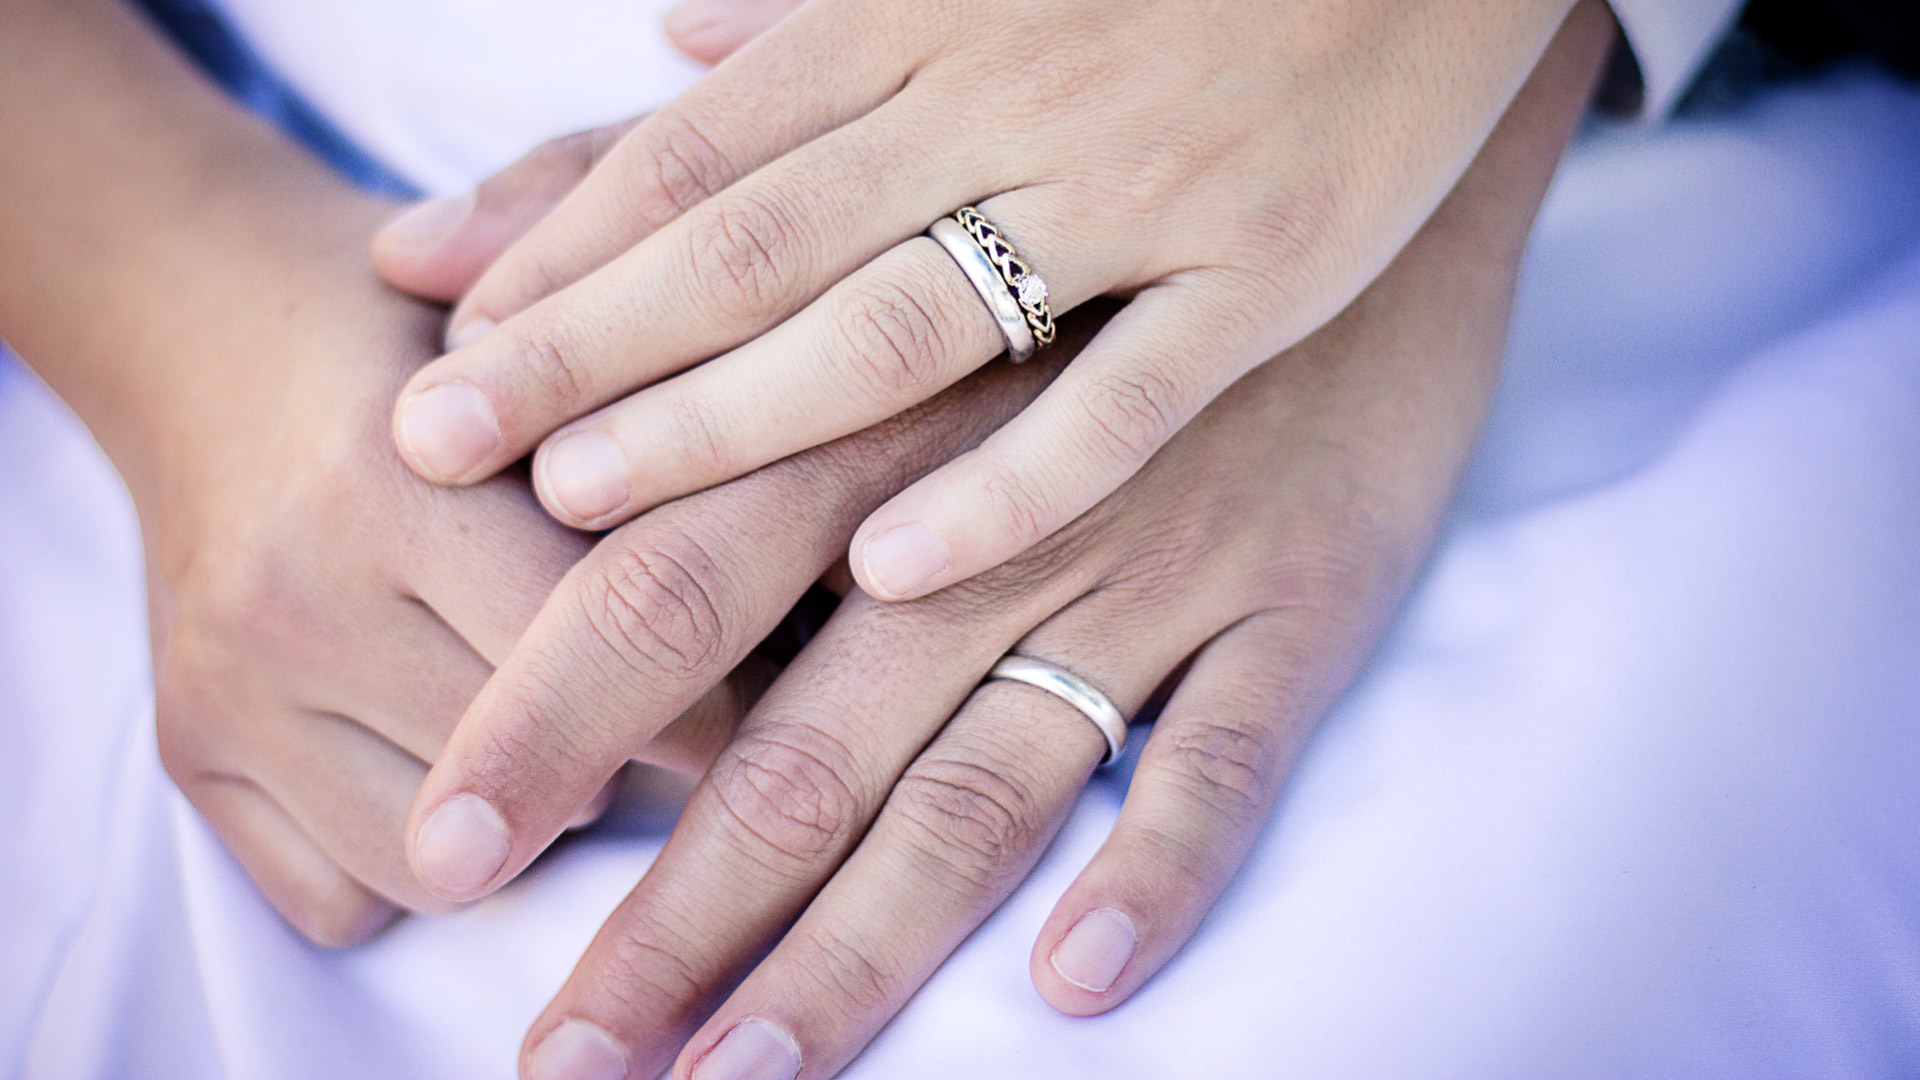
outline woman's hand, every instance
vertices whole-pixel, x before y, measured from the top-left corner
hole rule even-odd
[[[536,1080],[652,1075],[676,1053],[682,1080],[819,1079],[840,1069],[1031,868],[1107,747],[1096,728],[1059,698],[983,675],[1005,653],[1041,657],[1094,683],[1129,716],[1168,691],[1113,835],[1057,905],[1034,947],[1031,976],[1047,1000],[1070,1014],[1100,1013],[1127,998],[1180,948],[1236,869],[1264,821],[1300,741],[1352,675],[1423,558],[1489,396],[1525,230],[1612,33],[1604,7],[1583,3],[1468,175],[1391,268],[1334,323],[1229,389],[1115,494],[1045,543],[953,590],[902,605],[853,594],[761,700],[702,780],[668,845],[528,1035],[522,1071]],[[914,413],[653,512],[615,531],[570,575],[461,723],[422,789],[411,826],[421,831],[458,799],[485,802],[505,833],[475,840],[501,861],[446,892],[476,896],[512,877],[655,723],[732,661],[771,608],[835,557],[833,537],[927,454],[919,433],[956,422],[991,428],[1048,374],[1034,367],[984,371]]]
[[[535,449],[535,490],[561,521],[597,529],[897,414],[994,357],[1006,343],[980,295],[924,229],[962,205],[977,204],[1047,284],[1056,313],[1103,294],[1131,298],[1054,385],[1005,429],[880,506],[851,538],[851,569],[871,596],[905,600],[969,577],[1047,537],[1113,491],[1226,385],[1339,312],[1384,266],[1452,186],[1541,53],[1572,0],[1431,0],[1366,2],[996,0],[964,5],[869,0],[811,0],[609,147],[592,175],[460,297],[446,355],[411,380],[395,411],[395,437],[416,472],[442,483],[474,483]],[[458,198],[398,220],[374,249],[389,279],[433,298],[454,299],[439,250],[497,222]]]

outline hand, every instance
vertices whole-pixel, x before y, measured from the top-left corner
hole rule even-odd
[[[1223,394],[1115,495],[1046,543],[965,585],[909,604],[887,605],[855,593],[767,693],[704,777],[666,849],[601,933],[527,1039],[522,1070],[535,1080],[653,1074],[682,1043],[675,1075],[701,1080],[832,1075],[1031,868],[1106,746],[1091,724],[1051,696],[981,676],[1005,652],[1044,657],[1096,683],[1129,715],[1171,688],[1113,836],[1059,903],[1034,948],[1032,977],[1048,1001],[1073,1014],[1100,1012],[1125,999],[1175,953],[1231,876],[1264,820],[1300,740],[1352,674],[1423,557],[1490,390],[1524,231],[1612,32],[1604,7],[1584,3],[1461,185],[1386,274],[1331,326]],[[769,610],[834,556],[833,536],[926,456],[925,430],[960,418],[990,429],[1021,394],[980,395],[1031,377],[1031,366],[984,371],[916,413],[648,514],[612,534],[566,581],[464,719],[420,793],[415,829],[458,800],[478,800],[503,833],[476,839],[495,861],[454,883],[456,895],[476,895],[512,876],[654,722],[726,665]]]
[[[1435,0],[1412,4],[1014,0],[950,7],[879,0],[817,0],[800,7],[608,149],[590,178],[481,277],[453,312],[452,352],[411,379],[395,411],[395,436],[416,472],[442,483],[473,483],[539,447],[533,474],[542,502],[562,521],[596,529],[874,423],[946,387],[1002,350],[998,327],[950,257],[920,232],[956,207],[977,202],[1049,284],[1057,313],[1101,294],[1132,297],[1058,381],[1007,428],[883,504],[855,532],[849,560],[862,588],[883,600],[918,597],[995,565],[1072,521],[1122,482],[1225,386],[1330,318],[1376,275],[1451,187],[1539,56],[1572,0]],[[397,221],[374,251],[391,281],[448,300],[447,278],[421,272],[438,247],[489,221],[455,199]]]
[[[315,941],[339,946],[368,936],[405,907],[444,911],[449,905],[421,888],[406,861],[401,824],[420,781],[459,716],[588,540],[542,514],[522,476],[503,476],[458,494],[428,486],[405,470],[384,434],[398,385],[431,354],[439,313],[386,291],[364,266],[364,243],[391,208],[356,194],[199,81],[124,5],[98,0],[25,0],[0,7],[0,99],[38,102],[35,108],[0,110],[0,133],[11,150],[0,169],[0,250],[35,273],[0,275],[0,330],[89,424],[130,486],[147,543],[161,756],[171,774],[290,923]],[[764,673],[749,665],[642,753],[649,759],[697,772],[718,749]]]

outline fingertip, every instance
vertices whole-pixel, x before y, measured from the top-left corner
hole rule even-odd
[[[1139,956],[1139,937],[1135,922],[1127,913],[1114,906],[1098,906],[1074,916],[1063,934],[1052,931],[1060,920],[1059,910],[1036,942],[1032,963],[1032,975],[1035,988],[1052,1007],[1071,1016],[1091,1016],[1110,1010],[1125,1000],[1139,981],[1128,972]]]
[[[908,521],[880,529],[875,533],[864,527],[850,553],[849,562],[862,589],[878,599],[892,601],[910,600],[926,594],[950,582],[953,559],[948,543],[921,522]]]
[[[435,484],[456,485],[483,479],[481,470],[500,448],[504,435],[497,413],[489,396],[469,380],[456,378],[417,389],[411,386],[403,390],[394,412],[393,435],[398,452],[416,474]]]
[[[552,436],[536,450],[533,468],[534,490],[543,507],[557,520],[574,528],[591,529],[612,524],[632,504],[633,494],[626,454],[612,436],[594,428],[582,428]]]
[[[414,829],[408,855],[417,878],[430,891],[443,898],[455,901],[471,900],[484,895],[507,862],[512,847],[507,825],[500,812],[479,795],[463,792],[441,801]]]
[[[394,287],[422,298],[444,303],[457,298],[466,275],[451,256],[452,242],[472,215],[476,205],[476,194],[471,191],[423,200],[399,212],[375,233],[368,247],[375,269]]]

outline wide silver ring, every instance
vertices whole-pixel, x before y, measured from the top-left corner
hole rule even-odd
[[[985,303],[1006,340],[1009,359],[1016,364],[1033,356],[1037,346],[1033,332],[1017,298],[1004,282],[1001,273],[964,227],[950,216],[935,221],[926,234],[942,246],[958,265]]]
[[[1008,655],[999,660],[988,673],[987,680],[1002,679],[1020,682],[1046,691],[1070,704],[1096,726],[1107,744],[1107,752],[1100,765],[1109,765],[1118,758],[1126,745],[1129,730],[1124,715],[1100,690],[1071,672],[1047,662],[1024,656]]]

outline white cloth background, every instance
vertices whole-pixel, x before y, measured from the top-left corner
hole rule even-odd
[[[1128,1007],[1091,1022],[1051,1014],[1026,983],[1029,943],[1055,897],[1110,826],[1125,773],[1098,779],[1037,873],[951,960],[848,1076],[1116,1078],[1888,1077],[1920,1075],[1920,343],[1920,95],[1856,75],[1776,94],[1736,115],[1587,138],[1562,170],[1531,248],[1502,396],[1452,529],[1383,651],[1313,741],[1272,828],[1195,943]],[[308,947],[283,926],[160,772],[152,742],[137,534],[123,493],[82,431],[22,369],[0,362],[0,855],[0,1069],[33,1080],[511,1077],[519,1035],[671,826],[666,811],[635,812],[562,851],[495,898],[451,919],[409,919],[365,948],[332,954]],[[354,0],[311,6],[248,0],[236,12],[257,43],[349,131],[438,188],[464,181],[544,134],[650,105],[686,75],[657,63],[653,17],[604,5],[579,58],[533,70],[506,44],[528,30],[503,13],[498,38],[471,39],[472,6]],[[336,32],[356,19],[392,30],[369,45]],[[464,110],[469,90],[501,111]],[[563,13],[542,26],[586,27]]]

